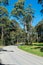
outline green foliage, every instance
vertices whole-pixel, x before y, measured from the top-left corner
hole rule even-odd
[[[8,12],[6,8],[1,6],[0,7],[0,17],[3,16],[7,16],[8,14]]]
[[[25,51],[36,55],[41,56],[43,57],[43,51],[42,53],[40,49],[43,48],[43,46],[41,48],[41,44],[42,46],[43,44],[43,43],[34,43],[34,45],[30,46],[31,45],[26,46],[28,45],[20,46],[19,47],[19,48]],[[38,46],[39,44],[40,46]],[[37,46],[36,47],[36,45],[37,45]]]
[[[37,27],[35,27],[38,34],[38,42],[43,42],[43,20],[42,20],[35,26]]]
[[[9,0],[0,0],[0,4],[3,3],[4,5],[8,5],[9,3],[8,4]]]
[[[11,13],[12,15],[17,17],[25,14],[25,11],[23,10],[24,8],[24,1],[22,0],[18,0],[18,1],[14,6],[14,8]]]
[[[14,15],[17,19],[18,17],[21,22],[22,20],[23,27],[26,29],[24,29],[27,35],[26,34],[26,38],[29,38],[28,36],[29,34],[28,33],[31,26],[31,22],[33,17],[34,12],[30,4],[25,10],[24,5],[25,1],[23,0],[18,0],[17,4],[16,2],[14,8],[11,13],[13,17]],[[26,40],[28,41],[30,39]]]
[[[42,9],[40,10],[42,17],[43,15],[43,0],[38,0],[38,2],[42,7]]]

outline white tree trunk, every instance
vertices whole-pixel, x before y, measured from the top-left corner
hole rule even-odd
[[[3,25],[2,27],[2,37],[1,35],[2,45],[3,43]]]
[[[29,36],[27,29],[26,22],[24,26],[25,27],[26,37],[26,44],[28,44],[29,40],[28,36]]]

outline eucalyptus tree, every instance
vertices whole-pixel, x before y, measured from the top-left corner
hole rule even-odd
[[[42,20],[35,26],[37,27],[35,27],[38,34],[38,42],[43,42],[43,20]]]
[[[6,24],[8,16],[8,12],[6,8],[6,7],[9,3],[9,0],[0,0],[0,25],[2,33],[2,43],[3,41],[4,37],[3,39],[4,35],[4,30],[5,32],[4,28],[6,27]]]
[[[13,10],[12,10],[11,14],[17,18],[21,21],[22,21],[24,28],[25,26],[26,38],[26,44],[28,44],[28,39],[29,41],[28,36],[28,32],[30,28],[29,25],[30,27],[33,15],[33,11],[30,5],[28,5],[30,6],[25,9],[24,7],[25,1],[23,0],[19,0],[15,5]]]
[[[1,6],[0,7],[0,26],[2,29],[2,43],[3,41],[3,34],[5,23],[4,25],[5,22],[3,18],[4,16],[8,16],[8,12],[6,8]]]
[[[2,6],[0,6],[0,18],[4,16],[8,16],[8,12],[6,8]]]
[[[31,28],[32,30],[32,21],[34,17],[34,11],[31,6],[33,6],[31,4],[26,8],[25,13],[26,11],[24,18],[23,16],[23,21],[22,19],[26,33],[26,44],[29,44],[29,37],[31,36],[29,36],[32,32]],[[30,44],[32,44],[31,42]],[[30,40],[31,40],[31,39],[30,38]]]
[[[10,20],[12,21],[11,24],[11,29],[12,27],[11,34],[11,41],[13,45],[15,41],[17,44],[20,36],[19,35],[21,30],[20,26],[18,22],[14,20]]]
[[[15,3],[14,8],[11,13],[11,15],[15,17],[21,21],[20,19],[22,18],[25,13],[24,8],[24,0],[17,0],[19,1]],[[17,31],[18,31],[18,30],[17,29]],[[18,33],[17,34],[18,36]]]
[[[11,13],[11,14],[17,18],[19,18],[19,19],[25,14],[24,7],[24,0],[17,0],[19,1],[15,3],[14,8]]]

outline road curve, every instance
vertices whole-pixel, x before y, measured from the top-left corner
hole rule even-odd
[[[26,52],[19,49],[18,48],[17,46],[7,46],[3,48],[4,50],[0,52],[0,57],[2,64],[8,65],[6,64],[11,65],[43,65],[43,57],[40,57]]]

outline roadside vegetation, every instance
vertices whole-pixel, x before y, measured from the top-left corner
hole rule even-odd
[[[40,48],[43,48],[43,43],[33,43],[33,45],[25,45],[19,46],[20,49],[25,51],[36,55],[41,56],[43,57],[43,49]]]

